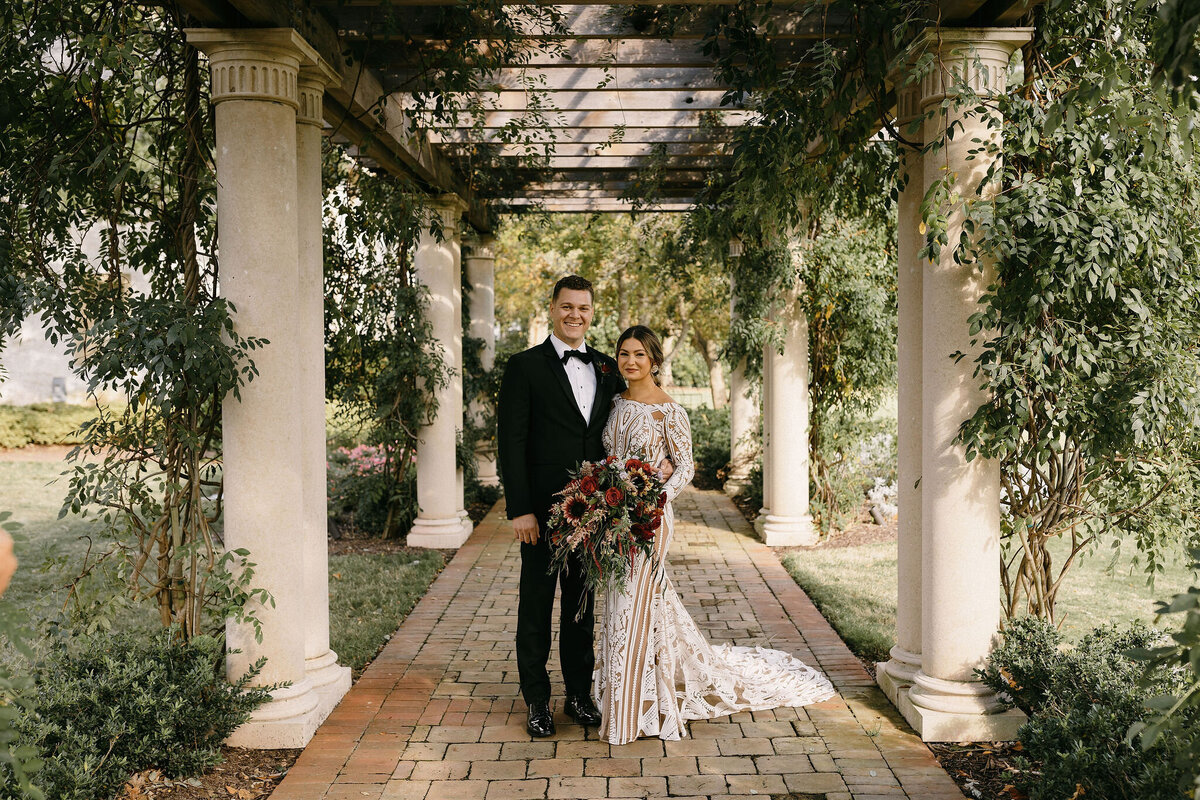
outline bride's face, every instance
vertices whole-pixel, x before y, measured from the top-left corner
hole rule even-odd
[[[630,338],[621,343],[617,356],[618,369],[627,383],[632,383],[650,378],[654,364],[644,345],[635,338]]]

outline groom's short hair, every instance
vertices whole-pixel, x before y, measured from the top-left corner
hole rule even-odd
[[[582,291],[587,291],[594,301],[594,291],[592,283],[587,279],[577,275],[570,275],[562,278],[555,284],[552,296],[552,303],[557,301],[558,294],[564,289]]]

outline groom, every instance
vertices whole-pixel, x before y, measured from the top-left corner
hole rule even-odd
[[[566,691],[565,714],[584,725],[599,725],[600,714],[590,695],[593,667],[593,597],[583,584],[584,569],[577,559],[557,575],[549,574],[551,554],[545,530],[554,495],[569,482],[569,472],[582,461],[599,461],[605,457],[602,435],[614,395],[626,389],[613,358],[585,346],[584,339],[594,314],[594,294],[591,282],[579,276],[567,276],[555,284],[550,310],[553,332],[543,343],[511,357],[506,366],[498,404],[498,450],[509,518],[522,547],[516,651],[522,694],[528,706],[527,730],[535,737],[551,736],[556,731],[550,707],[551,684],[546,667],[551,645],[551,621],[556,581],[561,587],[560,614],[560,659]],[[669,473],[669,461],[661,467]]]

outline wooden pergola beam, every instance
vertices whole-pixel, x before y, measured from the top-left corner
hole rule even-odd
[[[199,0],[181,0],[184,9],[209,26],[248,27],[290,27],[298,30],[337,73],[340,80],[326,90],[324,117],[332,132],[360,145],[371,158],[393,174],[410,177],[433,194],[455,193],[467,203],[467,220],[479,231],[491,231],[491,216],[447,159],[429,143],[415,136],[412,121],[396,101],[380,101],[386,94],[378,78],[372,70],[361,65],[347,65],[336,31],[322,14],[306,3],[288,3],[281,0],[223,0],[219,5]]]
[[[394,41],[428,43],[435,46],[459,31],[446,31],[446,14],[454,5],[405,7],[403,14],[403,30],[389,31],[384,23],[384,12],[373,6],[345,7],[332,0],[323,0],[315,4],[337,14],[339,32],[348,43],[368,38],[378,42]],[[615,14],[608,5],[557,5],[567,33],[525,26],[520,33],[529,40],[596,39],[632,39],[665,40],[665,30],[655,13],[628,6]],[[799,15],[793,8],[781,5],[763,11],[763,23],[770,31],[772,40],[840,38],[845,35],[843,27],[844,17],[836,12]],[[704,37],[709,29],[709,17],[716,9],[710,6],[696,8],[671,20],[670,38],[672,42],[696,41]]]

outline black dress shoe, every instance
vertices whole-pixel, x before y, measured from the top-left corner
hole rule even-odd
[[[548,702],[535,702],[530,704],[528,710],[527,731],[534,737],[542,738],[554,735],[555,731],[555,726]]]
[[[581,725],[588,726],[598,726],[601,721],[601,715],[591,697],[584,695],[567,698],[564,708],[565,713]]]

